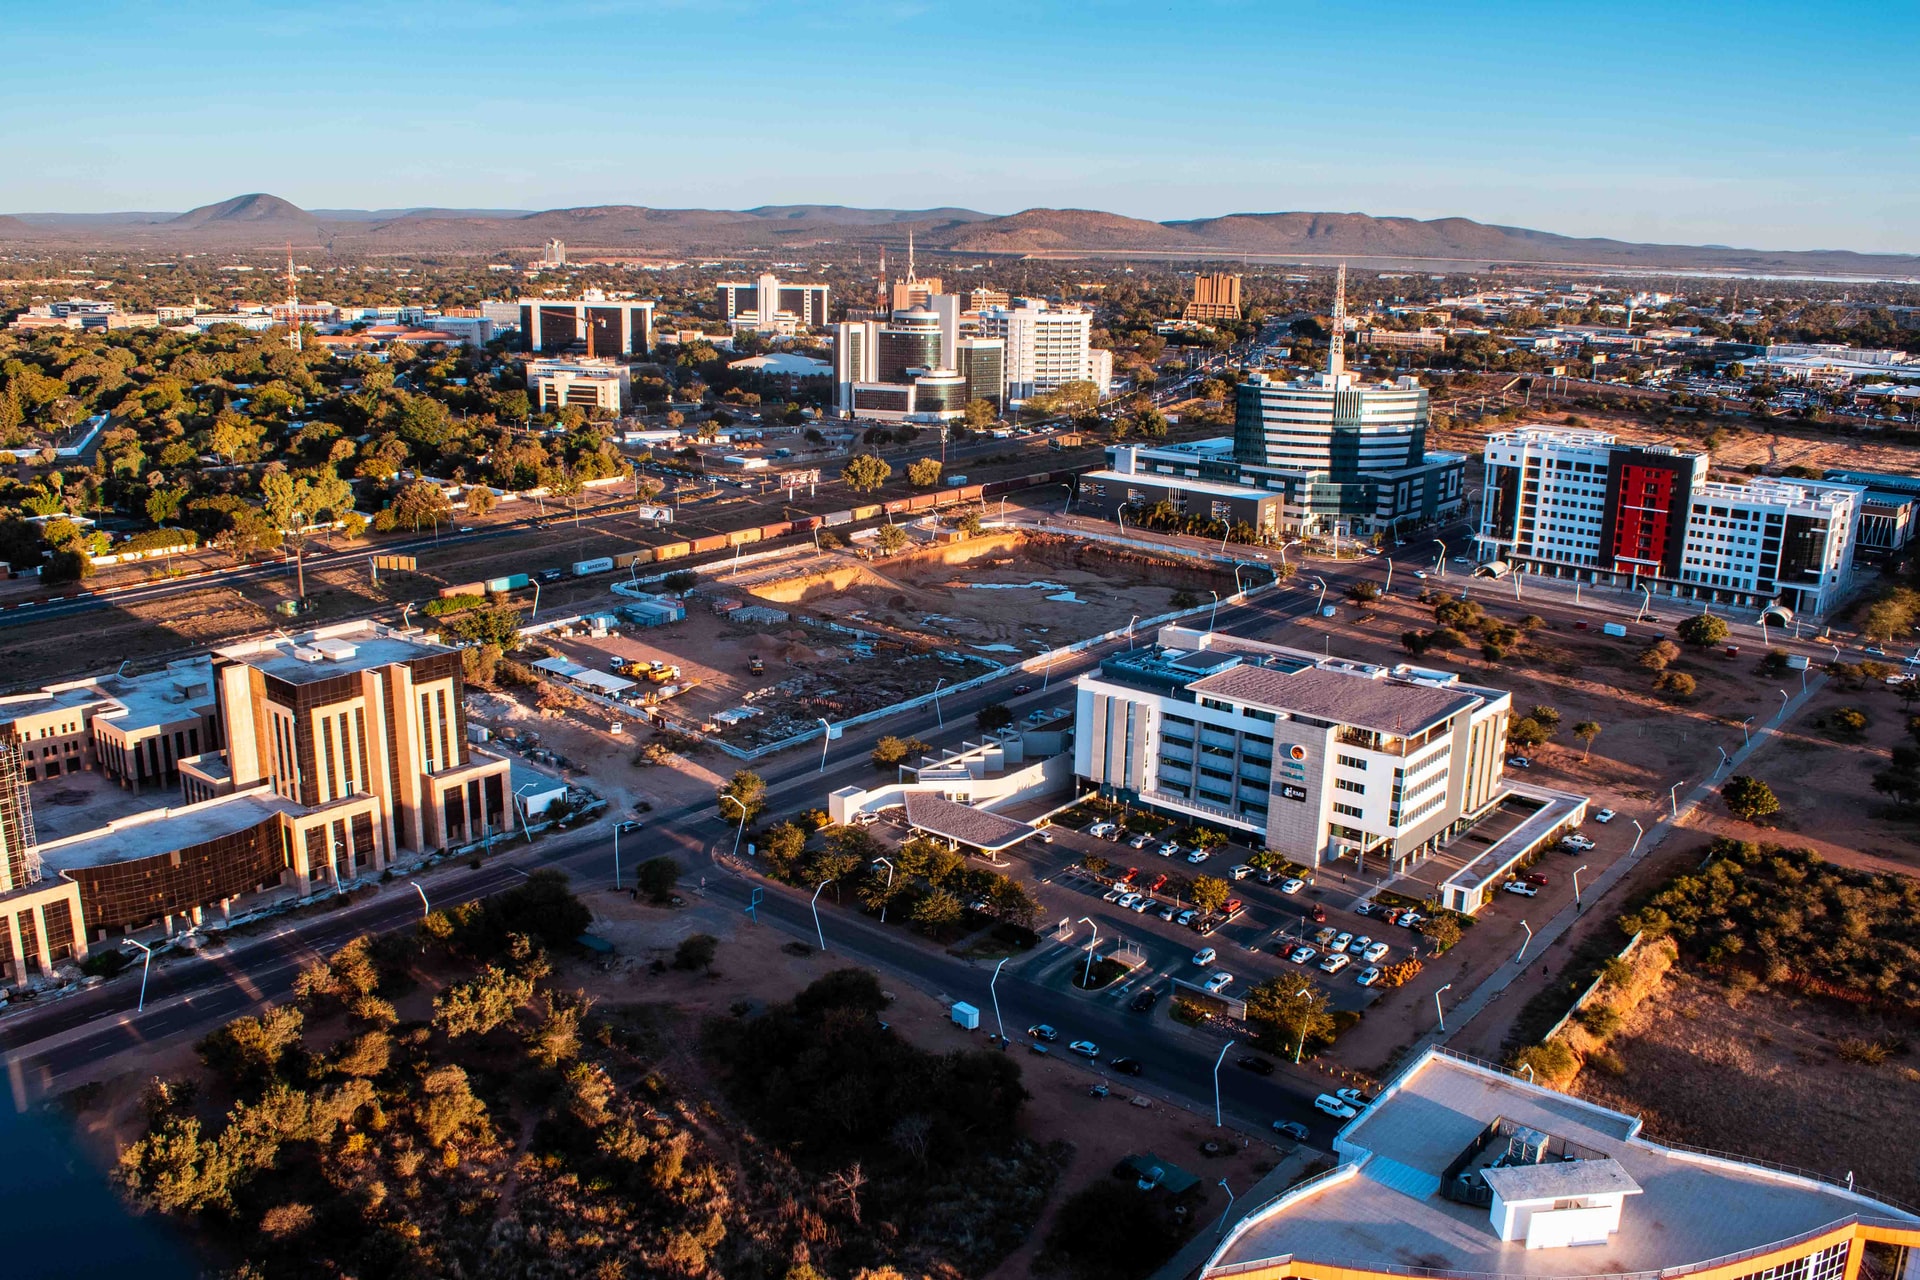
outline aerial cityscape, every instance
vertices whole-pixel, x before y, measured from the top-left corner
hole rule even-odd
[[[15,14],[18,123],[0,143],[0,1006],[0,1277],[841,1280],[1920,1280],[1920,263],[1906,12],[1861,11],[1881,34],[1848,54],[1786,38],[1795,11],[1544,13],[1363,4],[1337,16],[1220,6],[1073,8],[587,6],[423,4],[99,7]]]

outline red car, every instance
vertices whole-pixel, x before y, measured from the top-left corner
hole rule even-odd
[[[1548,876],[1538,873],[1531,873],[1524,876],[1523,878],[1526,883],[1537,886],[1547,886],[1550,882]]]
[[[1236,898],[1231,898],[1226,902],[1224,910],[1226,914],[1231,915],[1240,911],[1244,906],[1243,900]]]
[[[1120,878],[1119,883],[1132,885],[1140,873],[1140,868],[1136,867],[1132,867],[1127,870],[1124,875]]]
[[[1157,892],[1168,882],[1169,878],[1168,874],[1162,873],[1155,878],[1148,886],[1149,892]]]

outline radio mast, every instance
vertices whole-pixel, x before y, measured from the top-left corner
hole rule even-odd
[[[294,352],[303,350],[302,329],[299,313],[295,267],[290,243],[288,243],[286,275],[287,293],[286,303],[289,331],[289,345]]]

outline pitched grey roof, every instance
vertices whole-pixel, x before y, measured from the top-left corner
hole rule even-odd
[[[989,852],[1005,848],[1034,834],[1036,829],[1030,825],[984,810],[950,801],[928,793],[908,792],[904,801],[909,826]]]
[[[1396,734],[1418,733],[1480,703],[1481,699],[1472,693],[1386,678],[1373,678],[1314,667],[1292,671],[1243,663],[1193,682],[1189,687],[1196,693],[1247,703],[1278,711],[1296,712],[1327,721]]]

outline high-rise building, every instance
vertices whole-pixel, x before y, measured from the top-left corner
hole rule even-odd
[[[945,367],[939,317],[925,305],[895,312],[888,323],[877,330],[876,376],[880,382],[901,383],[909,382],[914,371],[928,371]]]
[[[1013,306],[988,308],[980,313],[980,336],[1001,339],[1006,347],[1007,398],[1011,401],[1022,401],[1076,381],[1093,382],[1102,398],[1110,391],[1111,355],[1103,362],[1095,358],[1091,344],[1093,313],[1079,307],[1051,307],[1043,300],[1019,299]]]
[[[1193,283],[1192,297],[1183,312],[1183,318],[1192,321],[1237,320],[1241,318],[1241,277],[1231,274],[1218,273],[1195,276]]]
[[[832,325],[833,357],[836,411],[843,416],[851,416],[854,406],[853,387],[857,384],[877,382],[877,338],[879,323],[872,321],[844,321]]]
[[[519,325],[523,352],[564,354],[579,348],[586,356],[610,358],[644,356],[652,349],[653,301],[612,300],[591,289],[582,299],[523,298],[519,300]]]
[[[771,273],[764,273],[751,282],[721,282],[715,287],[722,318],[735,328],[765,332],[792,333],[802,329],[824,328],[829,323],[829,286],[823,283],[802,284],[782,281]]]
[[[1399,1280],[1416,1257],[1418,1274],[1435,1277],[1500,1276],[1508,1280],[1595,1280],[1599,1277],[1696,1277],[1700,1280],[1840,1280],[1855,1276],[1911,1277],[1920,1216],[1845,1183],[1649,1139],[1640,1119],[1438,1047],[1428,1047],[1396,1074],[1329,1142],[1338,1166],[1268,1200],[1231,1225],[1197,1272],[1201,1279],[1283,1280],[1338,1275],[1345,1280]]]
[[[905,422],[940,422],[960,418],[970,399],[986,399],[998,406],[1002,403],[1003,345],[996,340],[966,338],[949,341],[948,333],[957,333],[958,313],[952,295],[938,295],[934,307],[916,306],[892,313],[887,322],[847,321],[833,325],[835,408],[839,415]]]
[[[967,381],[968,389],[967,399],[985,401],[993,405],[997,413],[1004,409],[1005,359],[1005,344],[1000,338],[960,338],[956,346],[954,365],[956,372]]]
[[[976,287],[965,295],[965,310],[977,313],[994,307],[1004,308],[1011,305],[1011,295],[1007,292],[984,287]]]

